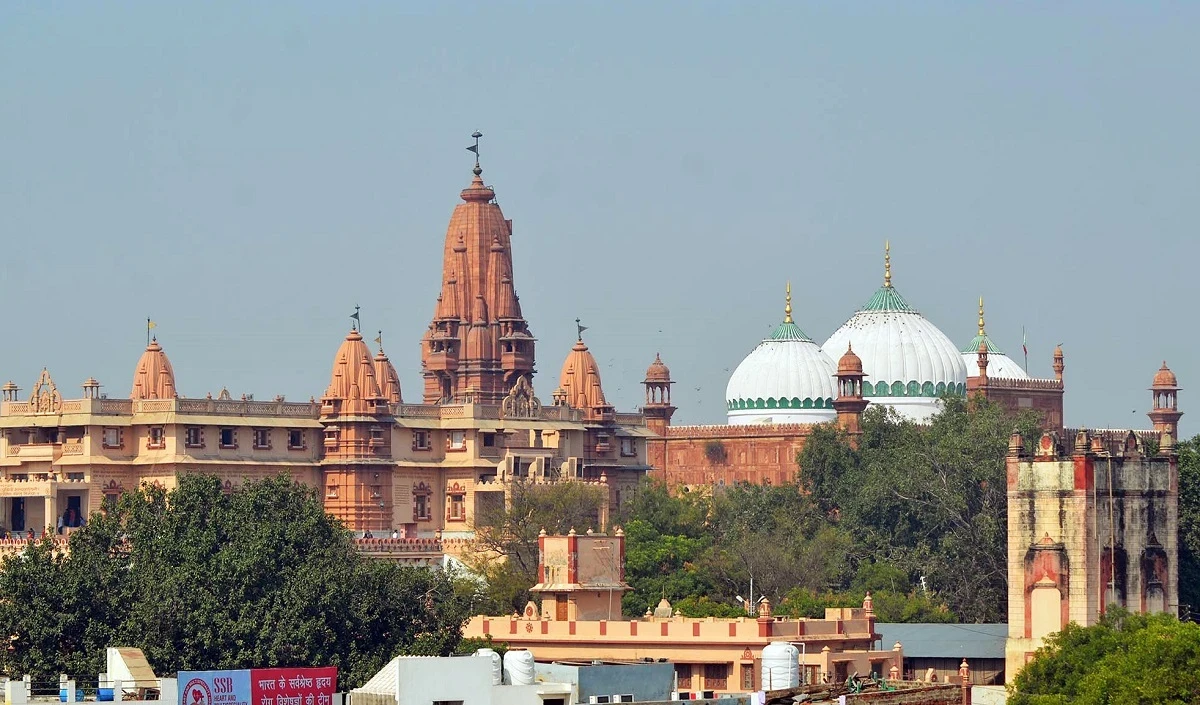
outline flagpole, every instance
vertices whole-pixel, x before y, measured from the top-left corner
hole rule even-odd
[[[1026,335],[1025,328],[1023,325],[1022,334],[1022,343],[1024,358],[1024,370],[1028,375],[1028,354],[1026,342]]]
[[[146,344],[148,348],[150,344],[151,328],[151,318],[148,317],[146,320]]]

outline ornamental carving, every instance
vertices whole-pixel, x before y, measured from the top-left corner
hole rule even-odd
[[[31,413],[61,413],[62,407],[62,398],[50,376],[48,370],[44,367],[32,391],[29,402]]]
[[[525,419],[538,418],[541,410],[541,401],[534,395],[534,391],[527,377],[523,375],[518,377],[516,382],[508,394],[501,402],[501,414],[503,418]]]

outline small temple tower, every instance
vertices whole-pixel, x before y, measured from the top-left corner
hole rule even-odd
[[[374,360],[359,331],[353,328],[347,335],[336,353],[329,386],[321,399],[320,420],[325,425],[322,467],[325,485],[323,493],[327,510],[343,519],[352,530],[382,532],[393,529],[391,441],[392,411],[389,401],[376,378],[380,361]],[[382,370],[386,376],[390,366],[385,357]],[[391,392],[399,400],[398,381]]]
[[[534,342],[514,288],[511,248],[512,222],[504,218],[492,188],[484,185],[477,157],[471,184],[461,192],[462,202],[454,210],[445,237],[442,284],[431,323],[421,343],[425,404],[471,401],[486,404],[499,404],[522,376],[530,380],[534,372]],[[478,156],[478,133],[474,133],[477,141],[472,151]]]
[[[583,411],[585,419],[591,421],[612,421],[614,409],[605,399],[596,360],[582,339],[583,326],[579,326],[577,321],[578,337],[562,366],[559,389],[555,393],[556,403],[560,400],[568,406]]]
[[[1041,437],[1031,458],[1024,453],[1024,438],[1014,429],[1007,456],[1008,573],[1008,638],[1006,644],[1006,673],[1010,682],[1048,636],[1072,621],[1084,626],[1094,625],[1109,607],[1118,606],[1135,613],[1178,612],[1178,469],[1172,436],[1163,432],[1158,455],[1146,456],[1141,436],[1130,431],[1122,438],[1103,431],[1094,437],[1085,430],[1078,431],[1070,451],[1061,450],[1056,432],[1048,431]]]
[[[152,338],[139,360],[136,367],[130,398],[135,400],[148,399],[172,399],[178,396],[172,367],[165,353],[156,338]]]
[[[1164,361],[1161,367],[1154,376],[1152,384],[1153,403],[1152,410],[1148,414],[1157,432],[1170,434],[1173,440],[1178,440],[1178,421],[1183,414],[1178,409],[1177,404],[1178,382],[1176,377]]]
[[[647,369],[645,378],[643,382],[646,390],[646,400],[642,410],[649,430],[661,436],[666,435],[666,429],[670,424],[671,418],[676,409],[671,402],[671,381],[669,368],[662,362],[660,354],[656,353],[656,358]]]
[[[573,528],[566,536],[550,536],[543,530],[538,537],[539,549],[538,583],[529,590],[541,598],[542,619],[554,621],[621,620],[621,598],[630,588],[624,577],[625,541],[623,531],[618,528],[613,536],[594,534],[589,530],[586,535],[578,535]]]
[[[844,431],[851,434],[861,434],[861,420],[863,412],[869,403],[863,396],[863,382],[864,374],[861,359],[852,351],[852,345],[848,344],[846,351],[839,360],[837,373],[838,397],[832,402],[837,413],[837,424]]]

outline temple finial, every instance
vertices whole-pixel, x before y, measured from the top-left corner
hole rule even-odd
[[[792,313],[790,281],[788,281],[786,285],[785,306],[785,323],[793,323]]]
[[[891,286],[890,252],[890,241],[885,240],[885,271],[884,286],[890,288]]]
[[[477,176],[481,175],[482,171],[479,160],[479,140],[483,135],[478,131],[476,131],[471,135],[476,142],[472,145],[465,148],[475,154],[475,165],[472,172]]]
[[[978,324],[978,336],[986,336],[985,330],[984,307],[983,298],[982,295],[979,299]]]

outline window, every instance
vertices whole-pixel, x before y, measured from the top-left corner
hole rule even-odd
[[[451,431],[448,437],[448,446],[450,450],[455,450],[460,451],[466,449],[465,431]]]
[[[430,433],[426,430],[414,430],[412,446],[413,450],[431,450]]]
[[[270,429],[254,429],[254,449],[270,449],[271,447]]]
[[[427,521],[431,519],[430,502],[430,496],[427,492],[423,494],[414,494],[414,515],[416,520],[421,521]]]
[[[673,665],[676,673],[677,687],[680,691],[692,690],[692,664],[688,663],[677,663]]]
[[[485,447],[494,447],[496,444],[496,434],[491,432],[484,432],[482,435],[482,445]]]
[[[120,448],[122,444],[122,429],[113,427],[106,427],[103,431],[103,440],[102,444],[104,448]]]
[[[326,498],[333,499],[338,498],[338,485],[332,484],[327,487]]]
[[[327,428],[324,433],[324,444],[326,448],[335,448],[337,447],[340,435],[339,429],[335,428]]]
[[[66,477],[67,481],[74,482],[85,482],[85,472],[67,472]]]
[[[109,511],[115,509],[119,500],[119,494],[115,492],[105,492],[103,496],[102,505],[102,510]]]
[[[294,450],[306,448],[305,435],[302,430],[293,429],[288,431],[288,448]]]
[[[722,664],[706,664],[704,667],[704,689],[709,690],[723,690],[727,689],[728,664],[720,663]]]
[[[622,437],[620,440],[620,454],[624,457],[632,457],[637,455],[637,447],[635,438]]]
[[[465,512],[465,494],[459,493],[449,495],[448,519],[454,521],[462,521],[466,519]]]
[[[380,427],[372,427],[370,430],[370,446],[379,446],[384,444],[384,429]]]
[[[232,449],[237,448],[237,438],[236,429],[227,427],[220,429],[220,447],[224,449]]]
[[[185,433],[185,446],[189,448],[201,448],[204,446],[203,439],[203,431],[201,427],[191,426],[193,427],[187,427]]]
[[[165,448],[165,429],[161,426],[153,426],[148,429],[147,448],[152,449],[160,449]]]

